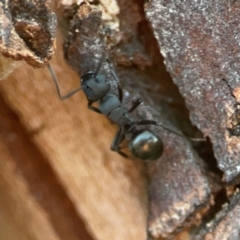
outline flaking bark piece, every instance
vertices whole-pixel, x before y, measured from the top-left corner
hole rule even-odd
[[[225,204],[222,208],[222,210],[217,214],[213,220],[205,225],[199,232],[199,234],[193,239],[200,240],[239,240],[240,238],[240,217],[239,219],[240,213],[240,194],[238,190],[235,195],[236,196],[233,196],[229,204]]]
[[[10,0],[6,1],[1,0],[0,13],[0,24],[1,28],[0,43],[0,51],[5,57],[9,57],[15,60],[25,60],[29,64],[35,67],[41,67],[50,60],[54,51],[53,48],[53,44],[55,39],[56,27],[57,24],[55,14],[51,12],[45,1]]]
[[[197,163],[199,159],[198,157],[191,148],[189,142],[185,139],[176,140],[176,136],[172,135],[164,139],[164,154],[159,162],[150,166],[150,172],[151,180],[149,190],[150,214],[148,228],[151,235],[156,238],[161,237],[168,238],[178,231],[185,227],[195,226],[199,224],[210,205],[210,191],[211,191],[209,182],[203,174],[201,168]]]
[[[146,5],[145,9],[147,17],[150,22],[164,58],[167,69],[171,75],[173,80],[186,100],[192,122],[203,132],[205,136],[209,136],[212,142],[214,153],[217,159],[218,166],[225,174],[225,181],[230,182],[239,181],[240,169],[240,160],[239,156],[240,152],[240,141],[239,136],[231,136],[228,129],[234,127],[232,123],[232,116],[235,110],[235,104],[238,99],[233,93],[235,89],[239,89],[240,69],[240,49],[239,18],[240,12],[239,1],[206,1],[154,0]]]
[[[13,59],[5,57],[0,54],[0,80],[6,79],[16,68],[20,66],[22,62],[20,61],[14,61]]]
[[[89,71],[96,71],[100,61],[104,60],[104,43],[103,36],[101,32],[101,22],[102,24],[101,16],[101,12],[98,7],[93,5],[87,4],[82,4],[73,18],[70,23],[68,34],[64,46],[64,54],[67,61],[78,73],[83,74]]]

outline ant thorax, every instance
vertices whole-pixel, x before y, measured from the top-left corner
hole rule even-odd
[[[87,98],[90,102],[95,102],[99,100],[105,96],[109,91],[110,89],[110,85],[109,81],[107,81],[104,75],[97,75],[96,77],[95,73],[91,72],[87,72],[89,73],[84,74],[81,78],[83,92],[84,92]]]
[[[106,115],[109,119],[118,124],[119,127],[121,127],[127,124],[132,120],[130,119],[126,109],[122,107],[122,104],[117,96],[111,93],[109,93],[102,98],[99,103],[99,109],[102,114]]]

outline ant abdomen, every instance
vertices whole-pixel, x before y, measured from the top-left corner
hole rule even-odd
[[[134,133],[132,138],[129,144],[129,148],[131,152],[135,157],[145,161],[148,160],[156,160],[162,156],[163,152],[163,143],[161,139],[151,131],[149,130],[142,130],[135,133]]]

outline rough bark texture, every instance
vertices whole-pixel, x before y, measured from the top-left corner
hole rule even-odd
[[[196,240],[204,239],[207,240],[216,240],[220,239],[225,240],[230,240],[228,239],[235,240],[240,239],[240,221],[239,217],[240,213],[240,198],[239,191],[236,191],[235,196],[234,196],[230,199],[230,203],[223,206],[223,208],[216,216],[212,221],[203,226],[202,227],[199,233],[196,237]]]
[[[50,239],[87,239],[120,240],[173,239],[177,240],[198,239],[219,239],[225,230],[224,225],[229,224],[225,239],[238,236],[238,222],[233,220],[238,214],[239,208],[238,178],[239,170],[240,101],[238,84],[239,26],[239,6],[237,1],[221,3],[217,2],[167,1],[161,0],[145,1],[125,0],[113,1],[108,5],[105,0],[98,2],[79,1],[63,2],[62,8],[56,8],[60,31],[57,38],[57,52],[51,64],[58,78],[62,95],[79,86],[80,76],[87,71],[97,71],[100,62],[103,62],[99,74],[103,74],[111,81],[112,92],[117,95],[117,84],[110,70],[112,68],[117,74],[124,92],[123,106],[129,109],[135,99],[141,97],[143,103],[131,114],[134,119],[152,119],[172,130],[183,135],[194,137],[209,136],[206,142],[194,142],[185,137],[180,137],[170,131],[154,126],[143,126],[157,133],[164,143],[164,153],[156,162],[144,163],[133,158],[125,159],[110,150],[110,145],[117,128],[103,116],[88,110],[85,96],[80,92],[64,102],[59,100],[51,77],[47,69],[35,70],[24,64],[6,81],[1,82],[0,127],[0,149],[3,157],[0,190],[10,189],[10,193],[0,199],[0,210],[4,212],[4,217],[0,219],[2,226],[8,226],[12,222],[13,228],[4,227],[3,235],[15,240],[14,235],[22,236],[17,239],[46,239],[45,235]],[[30,225],[25,222],[26,216],[32,220]],[[76,73],[65,63],[63,57]],[[226,186],[226,182],[235,185]],[[222,208],[229,201],[230,205]],[[111,61],[108,65],[106,58]]]
[[[228,129],[238,126],[238,123],[232,123],[231,118],[235,110],[235,104],[240,100],[237,92],[239,80],[239,32],[239,16],[240,10],[238,1],[214,1],[210,3],[206,1],[193,2],[191,1],[152,1],[145,9],[148,18],[153,28],[155,35],[164,57],[166,66],[172,77],[186,101],[187,106],[190,111],[191,120],[205,135],[210,137],[213,145],[213,149],[220,169],[224,172],[226,182],[238,181],[240,159],[239,158],[239,143],[238,136],[230,135]]]
[[[178,87],[185,100],[190,113],[191,120],[204,134],[210,138],[213,145],[213,150],[219,167],[224,173],[224,181],[229,182],[239,182],[239,136],[238,131],[239,127],[238,104],[239,100],[238,91],[239,73],[237,69],[239,64],[239,3],[236,1],[226,1],[224,2],[214,1],[210,3],[202,1],[197,2],[187,1],[151,1],[151,3],[145,5],[145,10],[164,58],[167,69],[171,75],[174,82]]]
[[[168,103],[168,98],[172,98],[172,102],[178,104],[183,108],[179,94],[176,96],[170,94],[177,91],[175,90],[172,83],[166,83],[165,87],[170,89],[164,92],[165,96],[159,91],[154,93],[153,84],[150,80],[163,75],[157,68],[161,62],[159,54],[153,54],[157,49],[153,36],[146,38],[147,34],[152,34],[140,10],[136,11],[139,6],[135,3],[122,2],[120,6],[124,7],[127,3],[129,8],[124,8],[124,16],[120,17],[123,23],[120,28],[121,38],[116,47],[108,44],[116,41],[110,41],[106,34],[108,27],[106,22],[101,20],[101,15],[94,6],[82,5],[80,7],[69,23],[69,29],[64,47],[65,51],[65,57],[71,66],[79,73],[84,73],[90,70],[95,72],[102,60],[101,67],[99,74],[103,74],[111,81],[112,91],[116,88],[116,81],[109,71],[112,66],[106,63],[105,58],[108,57],[112,62],[116,61],[119,65],[128,66],[132,68],[117,68],[116,72],[122,84],[121,85],[125,93],[123,103],[126,108],[129,108],[134,100],[141,95],[143,102],[139,108],[132,114],[135,119],[153,119],[175,131],[180,132],[180,129],[173,125],[169,120],[176,123],[173,115]],[[150,128],[160,136],[164,142],[164,155],[155,163],[149,164],[150,183],[149,188],[150,211],[149,220],[149,230],[152,235],[156,237],[169,237],[180,228],[199,224],[202,215],[209,208],[211,192],[216,190],[210,188],[210,180],[204,173],[204,166],[191,144],[188,140],[162,129],[159,127],[148,127],[144,126],[144,128]],[[144,43],[140,42],[137,37],[139,35],[143,37],[146,45],[152,44],[152,50],[144,49]],[[180,119],[186,119],[186,116],[177,114]],[[125,26],[123,21],[127,21],[126,16],[131,16]],[[144,29],[145,33],[141,33],[138,27]],[[150,89],[144,89],[144,82],[146,86],[150,86]],[[115,36],[110,32],[110,38]],[[166,103],[163,105],[157,105],[157,103]],[[141,21],[143,26],[138,26]],[[148,55],[147,50],[153,55]],[[134,69],[135,65],[139,69]],[[154,65],[149,68],[148,65]],[[116,90],[114,94],[118,94]],[[155,99],[153,103],[153,95]],[[194,188],[197,184],[198,188]],[[164,88],[164,81],[162,85]],[[194,132],[190,130],[189,133]]]
[[[0,44],[0,52],[6,57],[16,60],[25,60],[29,64],[35,67],[41,67],[51,59],[53,52],[53,43],[55,39],[56,27],[56,19],[55,15],[49,8],[45,1],[40,1],[10,0],[4,1],[2,0],[0,7],[0,25],[1,29]]]

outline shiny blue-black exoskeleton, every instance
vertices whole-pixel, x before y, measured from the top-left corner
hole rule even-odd
[[[110,68],[112,74],[117,82],[118,92],[118,96],[112,92],[110,81],[103,75],[99,75],[98,73],[101,67],[102,62],[101,62],[96,72],[89,71],[81,77],[81,86],[78,88],[63,96],[61,95],[58,83],[54,74],[50,66],[49,69],[53,77],[60,100],[63,100],[68,98],[82,89],[88,101],[88,108],[98,113],[104,114],[106,116],[112,121],[116,123],[119,127],[119,128],[111,144],[111,150],[118,152],[121,156],[127,157],[126,153],[122,151],[121,143],[126,139],[131,139],[128,142],[128,148],[135,157],[142,160],[156,160],[163,154],[163,143],[159,136],[147,129],[141,130],[136,129],[140,125],[146,125],[150,124],[160,126],[178,135],[181,135],[163,126],[152,120],[134,120],[130,117],[130,113],[136,109],[141,104],[141,100],[137,99],[129,110],[123,107],[122,100],[123,93],[119,83],[119,81],[114,71]],[[98,102],[98,108],[91,105],[96,102]],[[130,138],[126,137],[130,135]]]

